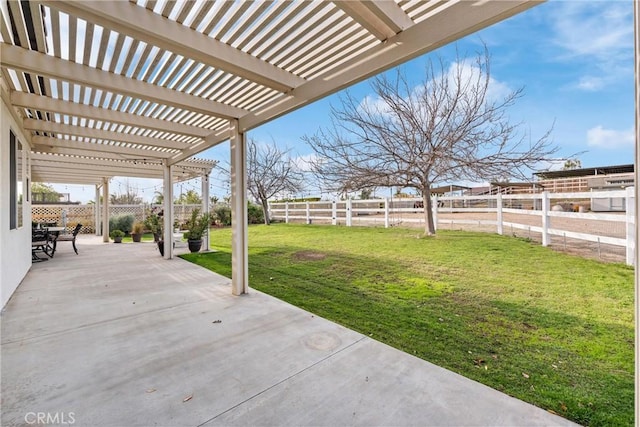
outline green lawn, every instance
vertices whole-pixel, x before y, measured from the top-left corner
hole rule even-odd
[[[582,424],[594,426],[634,425],[634,292],[633,269],[620,264],[606,264],[556,252],[521,239],[481,233],[442,231],[434,238],[418,238],[417,231],[408,229],[354,228],[281,224],[249,227],[249,264],[250,286],[365,334],[407,352]],[[211,240],[215,253],[184,255],[186,259],[230,277],[231,234],[229,229],[213,229]]]
[[[153,233],[144,233],[141,239],[142,242],[153,242],[154,238]],[[132,243],[133,241],[131,236],[124,236],[122,240],[123,243]]]

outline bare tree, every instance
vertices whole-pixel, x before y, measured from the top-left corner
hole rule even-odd
[[[302,185],[302,175],[297,169],[294,163],[290,157],[288,151],[282,151],[274,145],[258,145],[255,141],[250,139],[248,142],[247,159],[247,171],[248,189],[251,195],[262,207],[264,214],[264,221],[266,225],[270,225],[270,220],[268,212],[268,200],[278,194],[286,191],[293,192],[299,191]]]
[[[399,69],[394,78],[379,76],[373,80],[372,86],[375,96],[359,101],[348,93],[341,98],[340,108],[332,107],[332,127],[302,138],[316,151],[317,157],[312,170],[329,187],[337,191],[356,190],[378,187],[414,188],[423,198],[426,236],[435,234],[432,212],[431,189],[433,185],[450,180],[490,180],[495,177],[511,177],[523,179],[538,162],[548,159],[557,149],[550,144],[550,130],[533,143],[526,132],[521,132],[521,123],[511,124],[506,111],[522,96],[523,90],[506,91],[491,78],[489,53],[486,48],[471,63],[459,57],[448,69],[441,58],[437,64],[428,61],[422,84],[412,88],[404,73]]]

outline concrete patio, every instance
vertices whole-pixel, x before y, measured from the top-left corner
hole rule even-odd
[[[97,238],[82,236],[77,257],[69,245],[61,245],[54,259],[34,265],[2,313],[2,425],[30,425],[38,412],[56,416],[58,423],[88,426],[337,425],[574,425],[566,420],[388,346],[257,291],[239,297],[231,296],[230,280],[180,259],[164,261],[153,244],[102,244]]]

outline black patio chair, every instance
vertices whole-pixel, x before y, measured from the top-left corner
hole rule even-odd
[[[72,233],[73,234],[62,234],[57,237],[56,243],[58,242],[62,242],[67,241],[71,242],[76,255],[78,254],[78,251],[76,247],[76,238],[82,226],[82,224],[78,223],[80,224],[77,224]]]
[[[49,238],[49,234],[47,229],[32,229],[32,262],[38,262],[47,260],[47,258],[38,257],[38,253],[41,252],[51,258],[54,252]]]

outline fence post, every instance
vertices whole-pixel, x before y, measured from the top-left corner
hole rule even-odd
[[[351,227],[352,225],[352,206],[351,199],[347,199],[346,202],[346,225],[347,227]]]
[[[438,204],[439,202],[437,196],[436,197],[432,197],[431,202],[432,200],[432,216],[434,224],[434,228],[437,232],[438,226]]]
[[[626,187],[626,194],[625,202],[626,206],[626,265],[634,265],[635,253],[635,228],[636,224],[634,223],[635,211],[635,187]]]
[[[549,235],[548,231],[549,225],[549,215],[548,217],[550,201],[549,198],[549,194],[546,190],[541,193],[542,221],[542,246],[549,246]]]
[[[289,223],[289,201],[285,202],[285,223]]]
[[[389,200],[390,199],[386,198],[384,200],[384,224],[385,228],[389,228],[390,224],[389,223]]]
[[[311,224],[310,211],[310,205],[308,201],[307,201],[305,206],[306,208],[306,224]]]
[[[499,235],[503,235],[503,221],[502,200],[502,194],[498,193],[496,196],[496,200],[497,224],[497,232]]]
[[[332,225],[337,225],[337,204],[336,200],[333,200],[332,203]]]

